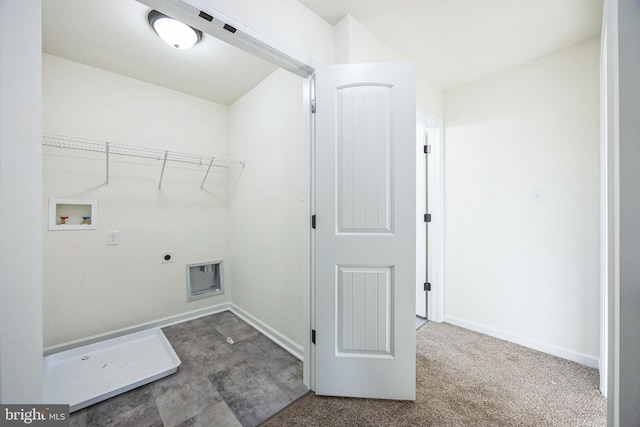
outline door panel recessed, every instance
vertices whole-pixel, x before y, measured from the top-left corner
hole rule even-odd
[[[338,233],[392,233],[391,184],[391,152],[392,148],[391,129],[391,87],[378,85],[358,85],[339,88],[336,99],[337,103],[336,167],[337,177],[336,211]]]
[[[337,355],[351,356],[356,355],[361,357],[372,356],[376,357],[385,356],[392,356],[392,333],[393,267],[370,267],[338,266],[336,289],[337,317],[336,351]]]

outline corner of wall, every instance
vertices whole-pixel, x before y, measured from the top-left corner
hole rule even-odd
[[[397,53],[362,24],[350,15],[348,15],[342,20],[346,22],[348,33],[348,63],[393,62],[403,61],[402,56]]]
[[[334,27],[334,64],[345,64],[349,63],[349,24],[351,19],[351,15],[347,15],[337,23]]]
[[[351,15],[345,15],[334,27],[334,63],[339,64],[349,64],[375,62],[395,62],[406,60],[391,48]],[[441,117],[443,106],[442,91],[439,86],[433,83],[425,71],[416,66],[416,97],[418,105],[436,116]]]
[[[432,82],[428,75],[424,72],[422,72],[418,67],[416,81],[417,102],[418,106],[426,110],[430,113],[440,118],[443,118],[443,91],[439,86]]]

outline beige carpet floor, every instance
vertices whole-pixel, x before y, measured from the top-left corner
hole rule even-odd
[[[598,391],[599,376],[597,370],[543,353],[450,325],[430,322],[417,331],[417,397],[415,402],[328,397],[322,397],[309,393],[265,422],[263,426],[499,426],[546,426],[581,427],[606,425],[606,400]]]

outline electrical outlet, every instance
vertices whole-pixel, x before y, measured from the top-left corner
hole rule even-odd
[[[167,251],[161,253],[161,263],[171,263],[175,262],[173,260],[174,255],[173,251]]]
[[[107,245],[119,245],[119,231],[107,231]]]

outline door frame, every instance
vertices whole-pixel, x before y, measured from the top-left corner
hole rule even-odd
[[[445,290],[444,261],[444,232],[445,228],[444,219],[444,123],[442,119],[430,113],[421,107],[417,107],[416,118],[417,124],[434,131],[435,137],[431,144],[432,148],[429,156],[433,156],[432,160],[433,170],[429,170],[427,179],[430,204],[430,213],[433,220],[428,224],[429,230],[429,238],[426,243],[424,236],[419,243],[427,247],[427,261],[420,267],[424,270],[428,265],[428,275],[427,280],[433,285],[428,301],[427,314],[430,321],[439,323],[444,321],[444,294]],[[424,183],[418,183],[417,190],[424,195],[427,190]]]

